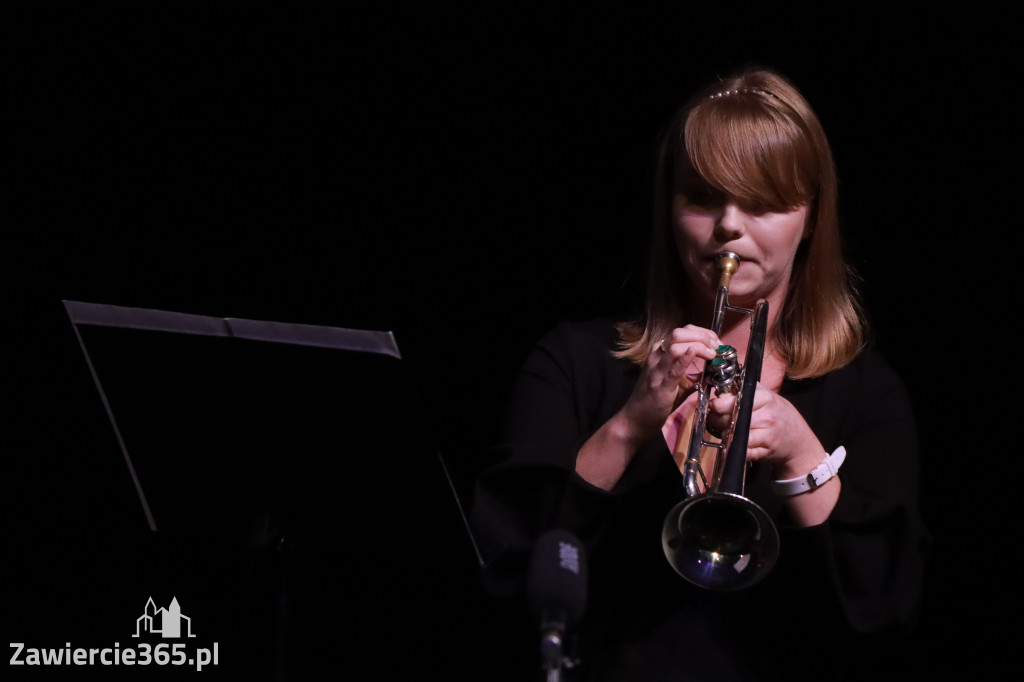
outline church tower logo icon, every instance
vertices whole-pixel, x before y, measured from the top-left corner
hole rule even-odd
[[[181,613],[180,607],[176,598],[172,598],[171,604],[166,608],[157,608],[151,596],[146,603],[143,615],[137,619],[136,632],[132,636],[137,638],[143,633],[158,633],[164,638],[196,637],[191,630],[191,619]]]

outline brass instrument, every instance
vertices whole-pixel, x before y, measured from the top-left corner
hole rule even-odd
[[[706,364],[696,390],[698,395],[692,430],[682,468],[686,497],[669,512],[663,525],[662,542],[666,557],[677,573],[695,585],[712,590],[735,590],[749,587],[768,574],[778,558],[780,537],[772,520],[760,506],[744,496],[747,445],[755,390],[760,376],[767,330],[768,302],[761,299],[753,309],[731,306],[728,301],[729,281],[739,266],[739,257],[730,251],[717,255],[716,265],[720,274],[711,327],[716,335],[720,334],[726,310],[751,315],[751,331],[743,366],[737,362],[735,349],[727,345],[719,347],[717,357]],[[718,394],[735,393],[736,399],[728,428],[723,431],[720,442],[709,438],[706,421],[712,389]],[[713,465],[705,472],[700,455],[706,447],[714,450]]]

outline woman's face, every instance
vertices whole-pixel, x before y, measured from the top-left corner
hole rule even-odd
[[[757,299],[766,298],[779,309],[785,296],[797,248],[807,233],[807,206],[802,205],[790,210],[769,210],[765,206],[750,205],[728,195],[706,191],[675,194],[673,202],[673,218],[676,241],[682,264],[698,295],[713,300],[719,276],[715,266],[715,255],[723,251],[733,251],[740,257],[740,267],[731,280],[729,288],[731,302],[751,306]]]

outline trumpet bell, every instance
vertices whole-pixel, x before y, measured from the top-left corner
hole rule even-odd
[[[706,589],[725,591],[743,589],[761,580],[775,566],[779,553],[779,538],[775,525],[765,511],[750,499],[729,492],[712,492],[685,499],[676,505],[666,517],[662,534],[663,549],[669,562],[677,573],[693,584]]]

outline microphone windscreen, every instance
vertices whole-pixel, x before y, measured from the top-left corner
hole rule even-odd
[[[540,536],[534,546],[529,565],[527,594],[531,610],[538,619],[557,614],[569,627],[579,621],[585,609],[587,592],[587,571],[585,550],[581,541],[570,532],[560,529],[553,529]]]

